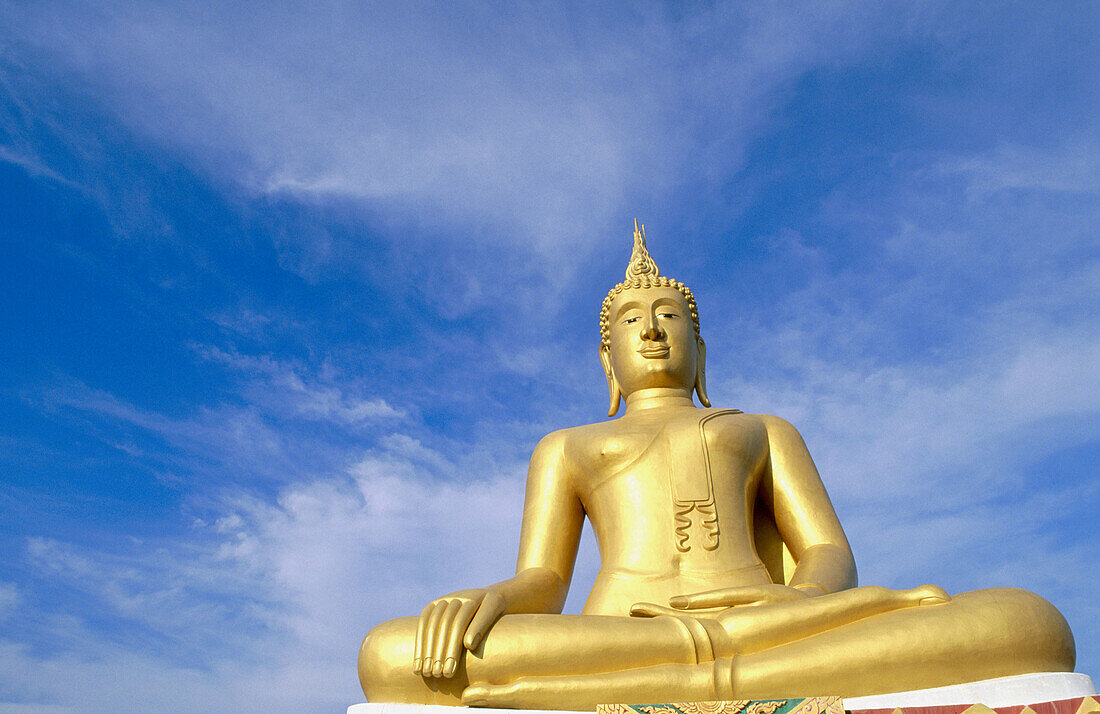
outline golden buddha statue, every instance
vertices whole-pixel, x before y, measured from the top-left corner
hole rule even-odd
[[[619,419],[552,432],[538,443],[530,462],[515,578],[482,588],[462,590],[431,601],[418,616],[382,623],[366,636],[359,654],[359,677],[368,701],[550,709],[592,709],[596,704],[837,695],[850,697],[949,685],[1023,673],[1073,671],[1074,638],[1059,611],[1037,595],[1018,589],[988,589],[951,596],[932,584],[905,591],[857,585],[853,553],[799,432],[781,418],[710,407],[705,384],[705,353],[694,296],[684,284],[660,275],[635,221],[634,249],[625,280],[610,291],[602,306],[600,358],[608,381],[611,417],[625,398],[626,411]],[[586,514],[599,544],[601,569],[581,615],[561,615]]]

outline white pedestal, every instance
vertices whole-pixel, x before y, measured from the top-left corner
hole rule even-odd
[[[847,711],[872,709],[960,705],[980,703],[992,708],[1022,705],[1092,696],[1097,694],[1094,683],[1088,675],[1077,673],[1037,673],[984,680],[965,684],[895,693],[843,699]]]
[[[1097,691],[1091,677],[1080,673],[1037,673],[985,680],[966,684],[887,694],[844,699],[844,706],[847,711],[959,705],[981,703],[991,708],[1024,705],[1085,697],[1097,697]],[[346,714],[454,714],[455,707],[448,706],[383,703],[363,703],[349,706]],[[512,714],[517,710],[478,708],[478,712]],[[533,714],[563,714],[542,710],[524,710]]]

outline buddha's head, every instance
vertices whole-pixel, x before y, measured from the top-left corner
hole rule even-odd
[[[621,399],[641,389],[660,388],[678,388],[696,392],[703,406],[710,406],[705,387],[705,344],[700,336],[697,308],[694,296],[686,285],[661,275],[646,249],[644,229],[635,222],[633,253],[624,280],[609,291],[603,303],[600,316],[601,339],[600,356],[608,383],[610,400],[609,417],[617,413]]]

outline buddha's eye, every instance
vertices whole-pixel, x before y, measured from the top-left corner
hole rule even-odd
[[[658,316],[664,318],[672,318],[674,319],[679,317],[679,315],[675,313],[668,312],[664,313],[659,313]]]
[[[641,319],[638,315],[633,317],[629,317],[623,320],[621,324],[631,324],[636,322]]]

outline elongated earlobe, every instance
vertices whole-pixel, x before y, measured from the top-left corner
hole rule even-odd
[[[621,391],[618,383],[613,371],[611,363],[609,346],[605,345],[601,345],[600,350],[600,358],[608,384],[609,394],[609,409],[608,416],[612,417],[616,415],[620,405],[621,397]]]
[[[709,408],[711,404],[706,392],[705,371],[705,364],[706,350],[705,343],[700,336],[697,343],[697,363],[694,388],[702,405]]]

